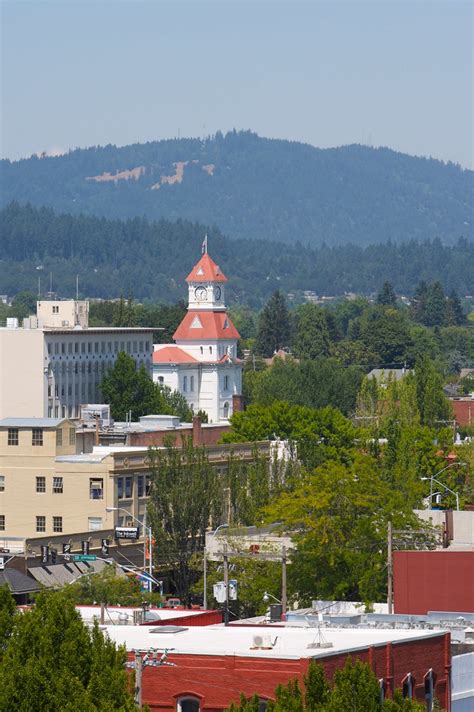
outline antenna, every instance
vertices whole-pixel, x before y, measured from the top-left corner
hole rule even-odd
[[[80,300],[79,299],[79,276],[80,275],[76,274],[76,301]]]
[[[52,295],[52,270],[50,273],[50,292]]]
[[[38,280],[38,300],[40,300],[41,296],[41,278],[39,275]]]

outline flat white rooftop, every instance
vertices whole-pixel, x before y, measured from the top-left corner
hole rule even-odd
[[[382,646],[389,642],[394,644],[431,638],[444,635],[444,631],[392,630],[377,630],[361,628],[340,628],[322,629],[322,640],[326,643],[332,643],[331,647],[308,647],[319,640],[318,630],[314,628],[296,628],[253,626],[247,627],[219,625],[215,626],[195,626],[174,633],[160,632],[160,627],[134,626],[105,626],[106,632],[110,639],[126,647],[130,651],[136,649],[164,648],[173,649],[173,654],[218,655],[225,656],[270,658],[279,659],[320,658],[367,648],[369,646]],[[265,639],[265,649],[255,647],[254,635]]]
[[[114,625],[119,624],[121,616],[123,621],[126,615],[129,621],[133,621],[134,612],[142,611],[142,608],[136,607],[107,606],[105,610],[105,618],[106,624]],[[185,617],[199,615],[206,612],[198,609],[180,610],[168,608],[151,608],[149,612],[153,614],[157,620],[170,620]],[[92,622],[96,619],[99,620],[101,609],[99,605],[93,606],[75,606],[80,613],[82,618],[85,622]]]

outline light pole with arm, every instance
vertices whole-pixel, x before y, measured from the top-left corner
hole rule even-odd
[[[131,519],[136,522],[141,526],[143,526],[144,538],[144,546],[143,569],[146,574],[147,568],[150,579],[148,582],[148,588],[151,592],[153,576],[153,557],[152,534],[151,527],[147,526],[146,519],[147,515],[146,508],[143,522],[134,516],[127,510],[121,507],[106,507],[106,511],[109,512],[119,511],[123,512]],[[149,543],[149,555],[148,568],[147,565],[146,558],[147,548],[147,538]]]
[[[203,569],[203,607],[205,611],[207,608],[207,554],[206,543],[204,546]],[[225,523],[218,526],[212,533],[214,537],[220,529],[229,527],[229,523]]]
[[[446,470],[454,466],[466,466],[467,463],[461,462],[454,462],[449,464],[433,475],[429,477],[422,477],[421,480],[424,481],[430,481],[430,511],[433,507],[433,482],[435,482],[442,487],[447,491],[454,495],[456,499],[456,510],[459,511],[459,494],[437,479],[437,476]]]

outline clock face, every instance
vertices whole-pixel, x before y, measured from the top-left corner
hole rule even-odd
[[[214,290],[215,297],[218,301],[221,297],[221,288],[218,286],[216,286]]]
[[[203,285],[199,286],[195,289],[195,296],[198,301],[202,301],[206,299],[207,297],[207,290]]]

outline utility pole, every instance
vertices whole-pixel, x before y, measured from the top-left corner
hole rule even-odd
[[[141,653],[137,650],[135,653],[135,678],[134,701],[136,705],[140,710],[142,707],[142,682],[143,660]]]
[[[203,606],[204,610],[207,610],[207,553],[206,546],[204,546],[203,557],[203,585],[204,589],[203,594]]]
[[[225,590],[224,613],[224,624],[226,627],[229,623],[229,586],[228,567],[228,563],[227,544],[224,544],[223,564],[224,566],[224,586]]]
[[[393,614],[393,540],[392,523],[390,520],[388,523],[387,540],[387,592],[388,614]]]
[[[282,596],[281,600],[282,604],[282,620],[286,622],[287,602],[287,566],[286,547],[282,546],[282,556],[281,560],[282,566]]]

